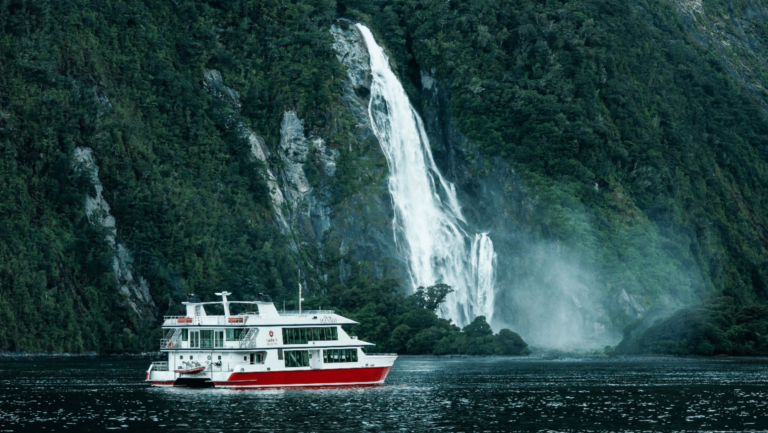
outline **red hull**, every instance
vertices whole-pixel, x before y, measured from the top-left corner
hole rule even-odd
[[[267,387],[271,388],[290,387],[328,387],[351,386],[366,386],[382,384],[386,378],[391,367],[377,367],[371,368],[334,369],[266,372],[233,373],[226,382],[215,382],[215,387],[244,388],[256,388]]]

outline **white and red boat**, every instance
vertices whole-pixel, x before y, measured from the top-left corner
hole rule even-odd
[[[186,303],[187,316],[166,316],[162,327],[165,335],[161,342],[161,351],[168,354],[167,361],[152,363],[145,378],[154,386],[250,388],[323,387],[369,386],[383,384],[396,358],[396,354],[367,354],[361,349],[375,345],[350,336],[342,329],[342,325],[354,325],[358,323],[327,310],[301,311],[278,311],[268,297],[260,295],[256,302],[228,301],[229,292],[217,293],[223,299],[219,302],[201,302],[191,299]],[[259,311],[234,315],[230,314],[230,304],[250,304],[247,308]],[[205,305],[217,304],[223,307],[224,315],[206,315]]]

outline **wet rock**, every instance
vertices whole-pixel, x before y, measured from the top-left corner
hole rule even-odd
[[[226,123],[229,127],[239,131],[241,135],[247,139],[251,148],[251,154],[256,158],[265,163],[267,181],[270,193],[271,201],[277,224],[283,234],[287,234],[291,231],[283,212],[283,208],[285,201],[283,190],[273,170],[269,165],[270,152],[263,138],[257,135],[252,129],[248,127],[237,117],[230,115]],[[226,86],[220,72],[214,69],[206,71],[204,78],[204,85],[210,92],[213,97],[220,99],[229,104],[233,110],[239,110],[242,106],[239,92]]]
[[[238,91],[224,85],[223,78],[219,71],[212,69],[206,71],[204,77],[204,83],[213,97],[222,99],[236,109],[240,109],[242,104],[240,100],[241,96]]]
[[[636,319],[642,317],[642,315],[646,310],[633,296],[628,294],[625,289],[622,288],[618,296],[618,302],[619,306],[625,314]]]
[[[74,171],[88,177],[96,192],[95,196],[86,195],[85,206],[85,212],[90,224],[99,226],[109,229],[105,239],[115,251],[112,267],[120,290],[125,296],[127,302],[137,315],[147,318],[154,318],[157,314],[157,308],[150,294],[147,281],[141,275],[135,278],[131,269],[132,258],[128,250],[122,245],[116,241],[116,220],[110,213],[110,208],[103,196],[103,187],[98,177],[99,169],[95,161],[92,149],[85,147],[79,147],[74,150]]]
[[[333,211],[330,229],[323,240],[327,245],[338,243],[340,255],[345,258],[339,265],[340,278],[346,279],[352,271],[350,261],[354,260],[366,272],[374,278],[394,277],[407,281],[407,268],[403,254],[396,245],[392,226],[393,212],[391,198],[387,189],[386,160],[371,126],[368,110],[372,80],[368,51],[361,33],[351,21],[342,19],[329,30],[334,38],[333,49],[346,71],[342,84],[342,99],[348,112],[354,120],[355,124],[346,144],[351,149],[354,145],[361,146],[363,155],[356,161],[361,168],[367,164],[375,168],[361,169],[361,175],[372,180],[367,185]],[[326,174],[336,169],[325,163]]]
[[[355,130],[353,134],[358,141],[371,143],[370,145],[378,148],[378,143],[372,130],[368,116],[368,107],[372,78],[368,51],[361,33],[352,23],[346,20],[338,20],[348,25],[346,30],[335,24],[331,26],[331,33],[334,38],[333,47],[339,60],[346,69],[346,73],[342,83],[343,94],[342,99],[356,123]]]
[[[370,89],[372,80],[369,55],[362,36],[357,28],[350,24],[346,30],[334,24],[330,30],[334,38],[333,48],[340,62],[345,66],[347,71],[346,78],[351,89],[357,94],[365,95],[370,94]]]

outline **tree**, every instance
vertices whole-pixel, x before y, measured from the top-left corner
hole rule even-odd
[[[438,307],[445,299],[449,293],[453,292],[453,289],[448,284],[435,284],[437,285],[430,286],[425,289],[423,286],[418,287],[413,296],[417,304],[421,307],[433,311],[435,311]]]
[[[482,337],[494,334],[490,326],[487,322],[485,316],[477,316],[472,323],[463,328],[464,333],[469,337]]]
[[[505,328],[500,331],[494,338],[494,352],[498,355],[525,355],[530,354],[530,349],[528,349],[527,345],[520,336],[520,335]]]

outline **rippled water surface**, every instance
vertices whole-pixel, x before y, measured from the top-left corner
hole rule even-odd
[[[540,360],[497,358],[443,359],[422,358],[400,358],[383,387],[360,389],[237,391],[218,389],[149,388],[143,381],[147,361],[59,360],[0,361],[0,431],[105,431],[111,429],[127,431],[199,432],[326,431],[390,431],[435,430],[458,431],[659,431],[768,430],[768,364],[763,360],[726,359],[718,360],[679,359],[669,360]]]

